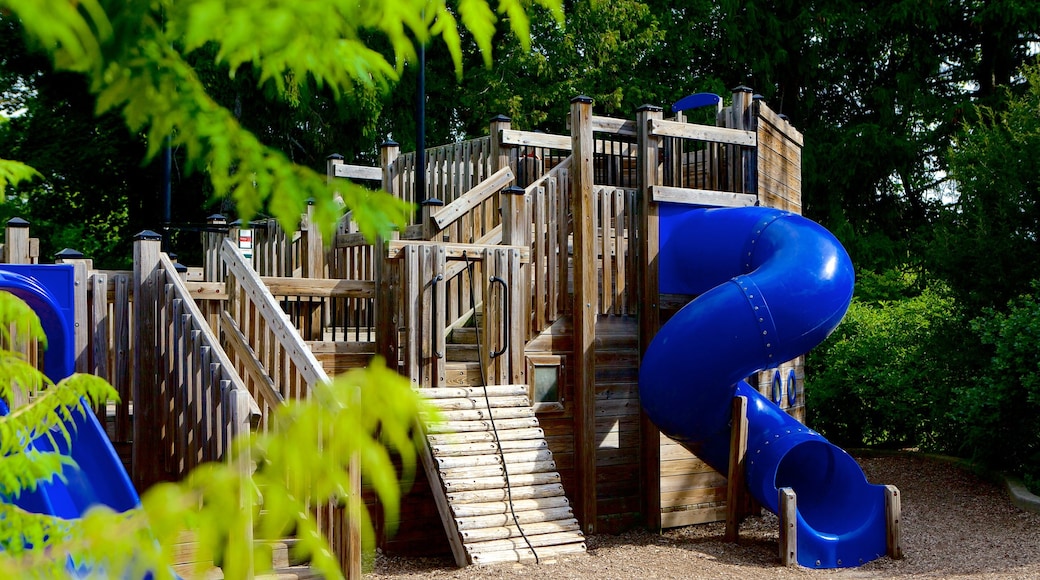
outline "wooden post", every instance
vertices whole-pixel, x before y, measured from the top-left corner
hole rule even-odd
[[[509,147],[502,145],[501,140],[502,131],[511,129],[511,119],[503,115],[497,115],[490,120],[489,134],[491,138],[491,159],[493,165],[491,169],[492,174],[508,166],[509,166]]]
[[[314,221],[314,206],[313,201],[308,201],[307,211],[303,219],[302,230],[304,245],[304,252],[302,268],[302,278],[326,278],[323,241],[321,233]]]
[[[502,206],[503,244],[530,248],[531,242],[530,197],[523,188],[513,185],[502,190]],[[531,291],[530,287],[531,267],[528,263],[520,266],[519,279],[511,282],[518,284],[511,290],[511,294],[519,293],[519,298],[513,299],[522,318],[512,318],[512,325],[516,328],[518,335],[514,338],[523,338],[523,343],[513,343],[511,350],[519,352],[519,364],[514,365],[512,383],[526,383],[526,366],[523,360],[523,349],[521,345],[531,336],[531,317],[532,309],[530,303]]]
[[[746,502],[747,491],[745,483],[745,475],[748,432],[748,421],[747,417],[748,399],[742,395],[733,398],[731,413],[732,421],[729,462],[727,477],[727,487],[726,524],[725,540],[729,542],[737,542],[739,537],[739,527],[746,514]]]
[[[9,264],[28,264],[32,263],[31,259],[29,231],[29,222],[21,218],[15,217],[7,221],[5,234],[4,257],[4,261]]]
[[[595,339],[598,290],[594,222],[593,176],[594,148],[592,124],[593,99],[585,96],[572,98],[570,112],[572,132],[572,169],[571,173],[573,228],[573,277],[574,281],[573,328],[575,407],[575,436],[576,448],[575,469],[578,482],[576,515],[585,533],[594,533],[596,528],[596,466],[595,407]]]
[[[903,559],[903,552],[901,538],[901,502],[899,492],[895,485],[886,485],[886,515],[887,519],[886,538],[887,555],[893,559]]]
[[[511,129],[511,119],[503,115],[497,115],[490,120],[489,128],[490,142],[490,156],[491,166],[488,176],[511,165],[510,158],[510,146],[502,144],[502,131]],[[495,193],[491,202],[491,207],[503,208],[502,194]],[[495,224],[486,221],[495,216],[485,216],[485,229],[491,229]],[[508,214],[502,214],[503,222],[508,219]],[[514,176],[517,168],[514,168]]]
[[[220,249],[223,241],[227,236],[227,221],[224,215],[218,214],[213,214],[207,217],[207,227],[203,237],[203,254],[204,265],[203,269],[204,281],[209,282],[222,282],[225,278],[223,264],[220,255]]]
[[[132,465],[133,481],[138,491],[142,493],[152,485],[165,479],[164,456],[162,445],[162,427],[166,422],[161,399],[162,387],[162,374],[159,365],[158,324],[159,286],[162,282],[160,259],[162,239],[158,233],[146,230],[136,235],[134,247],[133,304],[133,358],[132,396],[134,405]]]
[[[779,522],[779,554],[782,566],[797,566],[797,507],[796,494],[792,488],[785,487],[778,490]]]
[[[637,110],[638,182],[637,201],[640,238],[640,245],[638,249],[637,276],[640,286],[636,290],[639,296],[638,311],[640,357],[644,354],[660,325],[658,275],[659,226],[658,217],[658,205],[651,200],[651,188],[661,182],[662,172],[660,160],[661,139],[649,133],[650,120],[662,118],[663,112],[660,107],[645,105]],[[660,432],[644,411],[640,416],[641,465],[640,480],[641,495],[643,503],[641,507],[647,527],[652,530],[661,529],[660,490]]]
[[[744,86],[739,86],[732,89],[733,97],[732,104],[730,108],[728,125],[732,128],[742,130],[749,130],[753,125],[751,118],[752,113],[751,109],[753,93],[751,88]],[[730,158],[729,163],[735,186],[735,191],[746,192],[753,191],[755,181],[748,183],[748,164],[751,157],[750,153],[742,151]]]
[[[90,263],[81,252],[67,248],[55,254],[55,263],[74,265],[74,333],[75,355],[75,371],[81,373],[91,373],[90,363],[88,323],[89,319],[87,293],[88,288],[87,273]]]
[[[388,258],[386,250],[388,240],[380,239],[375,242],[374,250],[376,295],[374,299],[376,338],[376,352],[385,359],[387,367],[395,371],[400,371],[399,351],[398,320],[399,280],[395,279],[393,266]],[[380,145],[380,165],[382,169],[382,189],[396,197],[400,197],[400,192],[395,190],[396,163],[400,150],[399,145],[393,141],[386,141]],[[392,232],[389,239],[397,239],[400,233]]]

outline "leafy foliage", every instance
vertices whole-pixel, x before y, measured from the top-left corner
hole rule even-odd
[[[28,36],[51,54],[56,68],[86,74],[100,112],[120,109],[130,130],[147,136],[147,156],[154,156],[167,141],[184,151],[189,169],[205,169],[217,197],[232,196],[242,219],[248,219],[265,207],[291,231],[310,200],[316,221],[328,235],[342,210],[323,175],[290,162],[282,152],[266,146],[211,97],[184,56],[211,44],[216,47],[216,62],[226,65],[232,75],[246,64],[259,73],[259,82],[272,82],[281,95],[294,95],[311,81],[338,94],[350,94],[359,86],[387,86],[416,55],[413,41],[425,42],[435,36],[443,39],[459,71],[461,66],[460,33],[455,15],[444,2],[410,1],[357,3],[344,0],[316,3],[197,0],[192,2],[109,2],[97,1],[47,3],[2,1],[0,5],[20,20]],[[406,208],[388,196],[374,194],[360,187],[339,185],[336,190],[362,224],[362,231],[371,237],[393,225],[403,223]],[[489,46],[495,15],[483,2],[463,2],[458,8],[461,18],[480,45]],[[497,11],[508,16],[512,30],[523,36],[528,28],[523,4],[514,0],[501,0]],[[367,46],[365,32],[376,31],[388,40],[392,61]],[[542,0],[538,3],[561,15],[558,1]]]
[[[806,376],[807,407],[810,414],[809,423],[838,445],[857,447],[863,445],[890,448],[918,447],[934,451],[951,451],[949,413],[953,412],[952,399],[961,362],[953,345],[963,344],[964,334],[957,327],[953,300],[932,289],[926,289],[917,296],[869,303],[859,298],[854,299],[846,317],[833,334],[808,357]]]
[[[1030,66],[1023,71],[1029,88],[1020,98],[1009,94],[1005,109],[979,108],[979,122],[966,125],[964,132],[953,144],[951,151],[951,169],[958,185],[957,205],[944,213],[930,248],[929,258],[934,271],[946,279],[966,306],[978,309],[987,307],[1004,308],[1040,271],[1040,152],[1040,66]]]
[[[962,383],[957,390],[957,406],[959,418],[964,427],[963,452],[983,464],[1025,475],[1033,481],[1040,479],[1040,404],[1040,354],[1037,350],[1037,342],[1040,338],[1040,283],[1034,282],[1031,292],[1011,301],[1004,312],[988,309],[972,322],[972,329],[977,332],[985,349],[982,353],[991,355],[978,380]]]

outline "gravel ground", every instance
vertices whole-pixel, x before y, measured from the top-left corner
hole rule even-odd
[[[374,579],[410,579],[433,578],[474,579],[527,578],[552,579],[676,579],[699,578],[725,580],[832,578],[838,579],[883,578],[1027,579],[1040,580],[1040,514],[1022,512],[1010,504],[1003,486],[982,479],[951,464],[915,456],[860,458],[860,462],[871,482],[897,485],[901,493],[904,559],[896,561],[884,558],[854,569],[824,570],[779,567],[777,553],[777,518],[771,514],[747,519],[741,528],[740,544],[723,543],[724,524],[719,523],[668,530],[662,536],[639,530],[619,535],[596,535],[588,538],[588,554],[536,565],[498,565],[456,569],[450,559],[424,559],[377,556],[374,570],[367,576]]]

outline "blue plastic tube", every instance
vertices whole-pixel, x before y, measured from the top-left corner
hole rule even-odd
[[[854,277],[852,263],[841,244],[823,227],[794,213],[759,207],[707,209],[664,204],[661,211],[660,292],[698,295],[664,324],[647,349],[640,370],[640,395],[643,408],[662,432],[684,445],[715,469],[726,474],[729,458],[731,400],[740,394],[749,398],[749,431],[746,482],[752,496],[770,511],[778,512],[778,489],[788,486],[796,491],[798,510],[798,562],[804,566],[826,568],[856,566],[886,553],[884,487],[869,484],[859,466],[849,455],[795,420],[742,380],[756,371],[775,367],[810,350],[832,332],[846,312],[852,296]]]

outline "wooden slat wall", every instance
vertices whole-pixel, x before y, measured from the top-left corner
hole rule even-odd
[[[758,138],[757,161],[759,195],[762,206],[777,208],[801,214],[802,210],[801,195],[801,152],[803,141],[802,135],[787,121],[781,118],[762,101],[757,101],[755,106],[757,110]]]

